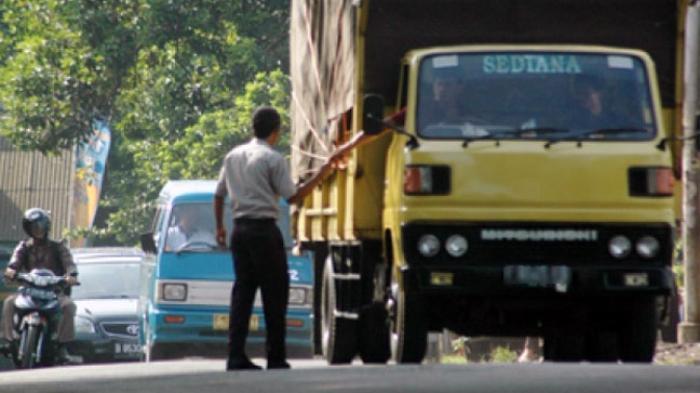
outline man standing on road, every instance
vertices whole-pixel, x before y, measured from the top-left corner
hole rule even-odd
[[[286,360],[285,337],[285,321],[288,298],[289,282],[286,254],[281,234],[276,225],[279,196],[287,199],[290,204],[301,200],[331,172],[331,161],[336,159],[335,155],[324,162],[319,171],[298,188],[293,184],[285,158],[272,148],[280,138],[280,116],[273,107],[260,107],[253,113],[253,125],[254,137],[250,142],[235,147],[224,158],[214,199],[214,208],[217,230],[217,242],[222,246],[226,246],[226,232],[223,223],[223,209],[224,199],[227,193],[231,200],[234,222],[231,247],[236,278],[231,297],[227,370],[261,369],[247,358],[244,349],[252,307],[257,288],[261,289],[267,333],[266,341],[267,369],[290,368]]]

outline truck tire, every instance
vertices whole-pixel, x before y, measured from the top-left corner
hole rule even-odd
[[[603,330],[601,331],[595,330],[597,331],[589,331],[586,337],[586,341],[585,346],[586,354],[585,359],[591,362],[617,362],[618,358],[617,347],[617,338],[614,331]]]
[[[388,316],[384,304],[380,303],[374,303],[362,310],[360,317],[360,356],[363,362],[367,364],[385,364],[391,356],[389,327],[388,322]]]
[[[656,345],[658,322],[658,312],[654,296],[648,296],[625,303],[623,310],[626,310],[618,324],[618,342],[620,359],[624,362],[634,362],[649,363],[653,361]]]
[[[425,356],[427,345],[427,323],[425,315],[425,305],[419,294],[418,295],[406,279],[403,286],[399,288],[396,301],[396,309],[392,332],[392,344],[394,351],[394,358],[397,363],[421,363]]]
[[[332,276],[332,264],[329,256],[326,263],[323,276],[321,300],[322,336],[322,345],[323,355],[327,362],[332,365],[341,364],[346,364],[351,363],[357,352],[357,325],[356,321],[340,317],[335,315],[336,305],[336,296],[335,280]]]
[[[25,336],[23,341],[22,339],[23,344],[20,349],[20,357],[21,361],[20,368],[25,369],[29,369],[34,368],[36,358],[35,358],[37,347],[37,343],[39,335],[39,326],[30,325],[26,331],[25,329]]]
[[[584,359],[584,335],[575,333],[576,332],[561,331],[545,335],[543,354],[545,360],[557,362],[578,362]]]
[[[662,341],[669,343],[677,343],[678,341],[677,333],[678,325],[680,322],[680,311],[679,296],[676,290],[674,290],[671,295],[669,301],[668,320],[667,324],[661,327],[661,333]]]

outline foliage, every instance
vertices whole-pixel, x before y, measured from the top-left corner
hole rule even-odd
[[[112,146],[108,162],[97,225],[92,231],[74,229],[73,235],[86,235],[106,241],[133,244],[147,228],[151,208],[160,188],[169,179],[214,178],[224,154],[234,145],[248,139],[251,112],[257,105],[268,104],[277,107],[287,123],[288,83],[286,75],[288,39],[288,2],[283,0],[115,0],[107,2],[96,0],[4,0],[0,5],[0,98],[3,111],[0,121],[0,135],[10,138],[17,146],[50,154],[90,135],[90,125],[95,118],[105,119],[112,128]]]
[[[491,361],[495,363],[513,363],[517,361],[518,355],[515,351],[513,351],[506,347],[498,346],[492,350],[489,356]]]

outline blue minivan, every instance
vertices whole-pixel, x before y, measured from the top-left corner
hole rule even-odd
[[[139,307],[140,321],[140,344],[144,347],[145,361],[192,356],[224,356],[227,350],[228,324],[231,287],[235,281],[230,250],[221,248],[216,244],[213,202],[216,180],[183,180],[168,182],[161,191],[152,225],[152,232],[141,236],[142,247],[148,256],[142,266]],[[307,357],[312,355],[312,307],[313,263],[311,254],[292,255],[293,240],[290,234],[289,206],[281,200],[279,225],[288,251],[290,286],[287,320],[287,349],[289,357]],[[252,357],[264,353],[265,322],[258,292],[251,318],[247,350]],[[186,221],[190,235],[186,242],[176,229],[178,225],[183,226]],[[232,222],[230,208],[226,205],[225,224],[230,235]]]

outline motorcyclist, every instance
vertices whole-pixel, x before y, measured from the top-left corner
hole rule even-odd
[[[13,280],[19,272],[28,272],[38,268],[51,270],[56,276],[65,276],[67,285],[73,285],[77,283],[77,269],[70,252],[62,242],[52,240],[48,237],[51,226],[51,220],[48,212],[40,208],[31,208],[24,212],[22,223],[23,228],[29,238],[21,241],[17,245],[4,273],[6,279]],[[57,326],[58,349],[57,353],[59,360],[70,360],[65,344],[72,340],[75,334],[74,321],[76,306],[67,294],[61,293],[58,298],[61,310],[61,314]],[[3,305],[2,314],[0,322],[0,344],[6,352],[10,350],[15,339],[13,329],[13,317],[15,310],[14,301],[17,295],[7,296]]]

